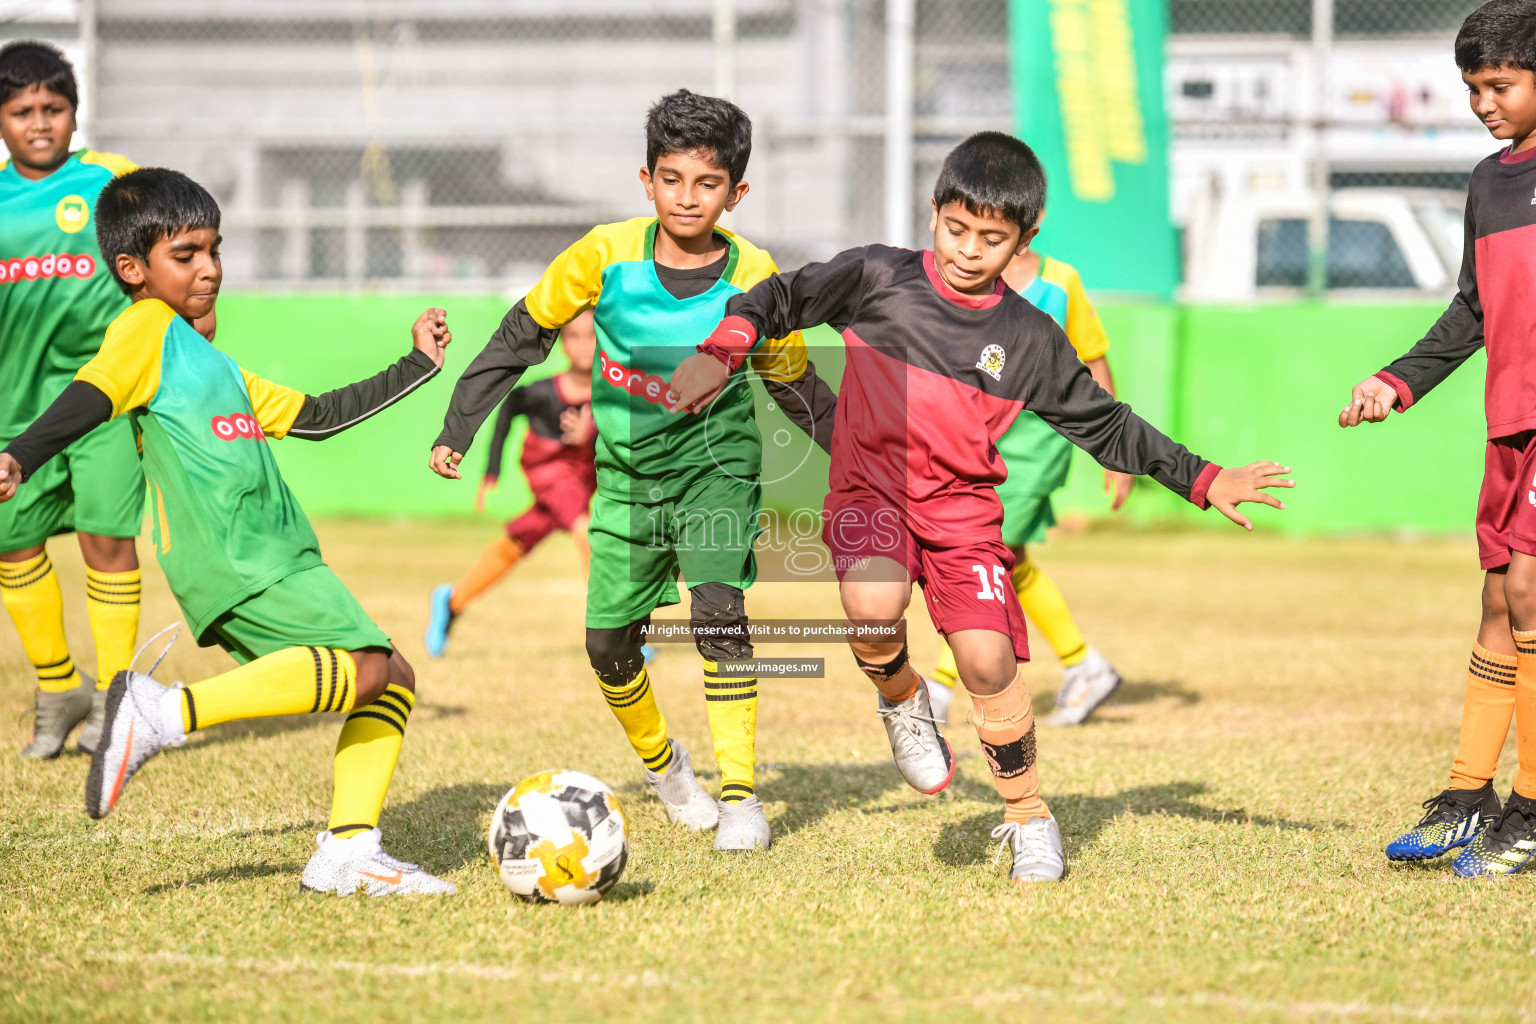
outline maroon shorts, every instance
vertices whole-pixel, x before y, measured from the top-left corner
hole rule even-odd
[[[593,488],[589,480],[575,474],[537,480],[532,486],[536,503],[520,516],[505,525],[505,534],[527,552],[556,530],[570,531],[575,522],[589,513]]]
[[[855,504],[828,511],[822,536],[832,555],[834,568],[840,582],[848,571],[874,557],[893,559],[905,569],[907,577],[921,586],[932,623],[941,635],[972,629],[984,629],[1010,636],[1017,660],[1029,661],[1026,621],[1010,578],[1016,560],[1000,537],[951,547],[939,547],[923,543],[911,534],[894,508]]]
[[[1485,473],[1478,503],[1476,527],[1481,567],[1487,570],[1509,564],[1511,549],[1536,557],[1536,430],[1526,432],[1488,441],[1485,454]]]

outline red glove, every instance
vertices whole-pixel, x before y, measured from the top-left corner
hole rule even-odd
[[[698,346],[698,351],[716,357],[733,372],[744,362],[757,339],[756,329],[747,318],[732,315],[723,319],[705,341]]]

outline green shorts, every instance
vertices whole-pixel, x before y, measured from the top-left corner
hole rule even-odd
[[[130,420],[124,416],[96,428],[40,468],[19,489],[12,500],[0,506],[0,553],[19,551],[42,543],[55,534],[77,531],[118,538],[135,538],[141,533],[146,487]]]
[[[1072,459],[1073,445],[1032,412],[1024,411],[998,442],[997,448],[1008,470],[1007,478],[996,490],[1004,508],[1003,542],[1012,547],[1044,541],[1046,529],[1056,523],[1050,495],[1065,484]]]
[[[588,628],[616,628],[641,620],[658,607],[679,603],[680,597],[676,581],[680,574],[690,587],[710,582],[725,583],[745,591],[757,578],[753,546],[760,531],[761,488],[756,481],[748,482],[721,473],[695,481],[676,501],[647,505],[616,501],[600,491],[593,496],[588,534],[591,551],[586,617]]]
[[[328,566],[321,565],[295,572],[240,603],[216,619],[199,640],[204,646],[218,645],[243,664],[286,648],[301,646],[321,646],[353,651],[369,648],[393,649],[390,638],[371,620],[356,599]]]

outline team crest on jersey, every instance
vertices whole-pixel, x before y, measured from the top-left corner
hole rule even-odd
[[[1006,357],[1005,352],[1001,346],[994,344],[985,346],[975,367],[985,372],[995,380],[1000,380]]]
[[[55,208],[56,222],[61,231],[72,234],[82,231],[89,221],[90,208],[83,196],[72,194],[61,199]]]

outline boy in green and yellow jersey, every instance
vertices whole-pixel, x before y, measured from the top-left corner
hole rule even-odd
[[[414,702],[413,671],[322,559],[314,532],[278,470],[266,439],[289,436],[321,441],[385,409],[438,373],[449,338],[441,310],[428,310],[412,327],[413,349],[373,378],[313,397],[247,373],[190,326],[211,312],[222,280],[218,205],[200,185],[178,172],[152,168],[134,171],[105,186],[97,203],[97,233],[108,270],[134,303],[110,325],[100,349],[41,416],[0,452],[0,503],[72,443],[107,421],[128,418],[136,437],[149,484],[157,559],[198,643],[223,647],[242,665],[232,671],[183,687],[168,687],[132,670],[118,672],[109,685],[101,735],[86,784],[86,809],[94,819],[110,813],[133,775],[160,750],[183,743],[188,732],[231,720],[319,712],[348,713],[335,749],[332,818],[302,876],[302,888],[340,894],[453,893],[453,886],[382,852],[377,823]]]
[[[1044,541],[1046,529],[1056,523],[1050,495],[1066,483],[1074,445],[1026,408],[997,443],[998,454],[1007,468],[1007,479],[996,488],[1004,510],[1003,539],[1016,558],[1011,580],[1026,616],[1042,632],[1064,668],[1055,711],[1045,720],[1052,725],[1079,725],[1120,685],[1120,675],[1098,651],[1087,643],[1055,582],[1028,555],[1027,546]],[[1113,397],[1115,390],[1107,359],[1108,337],[1074,267],[1030,249],[1013,258],[1003,276],[1005,283],[1057,322],[1098,384]],[[952,652],[944,645],[929,688],[936,717],[945,720],[958,674]],[[1118,510],[1128,497],[1133,477],[1105,469],[1105,491],[1112,494],[1111,510]]]
[[[588,532],[591,554],[586,616],[588,654],[604,693],[672,821],[697,830],[717,828],[716,850],[767,849],[771,831],[754,790],[756,675],[733,667],[753,657],[743,594],[757,576],[752,544],[759,533],[761,444],[749,385],[727,391],[705,417],[673,413],[668,379],[724,314],[725,302],[777,271],[767,253],[715,225],[749,190],[743,178],[751,147],[751,122],[734,103],[681,90],[657,101],[647,117],[647,163],[639,174],[658,215],[598,227],[558,256],[526,298],[517,303],[458,382],[431,460],[434,471],[451,478],[481,423],[527,368],[544,360],[562,327],[590,308],[598,341],[590,401],[597,430],[597,485]],[[722,788],[717,803],[696,782],[687,751],[668,735],[644,665],[642,638],[654,608],[679,603],[678,574],[691,590],[691,625],[703,661],[705,696]],[[780,405],[824,446],[830,442],[834,398],[808,363],[799,333],[768,343],[754,365],[772,394],[798,394]]]
[[[0,135],[10,156],[0,164],[0,445],[14,438],[56,398],[81,367],[97,353],[108,324],[129,305],[101,260],[92,224],[92,209],[103,186],[134,166],[117,154],[70,150],[78,95],[72,68],[57,49],[43,42],[19,41],[0,48]],[[20,754],[27,759],[58,757],[71,730],[83,720],[79,749],[91,753],[99,735],[107,683],[131,660],[138,626],[141,576],[134,541],[141,528],[145,487],[127,422],[103,424],[43,469],[20,500],[0,507],[0,594],[38,678],[32,738]],[[61,588],[44,546],[50,537],[75,530],[87,568],[87,609],[97,652],[97,681],[80,675],[66,642]]]

